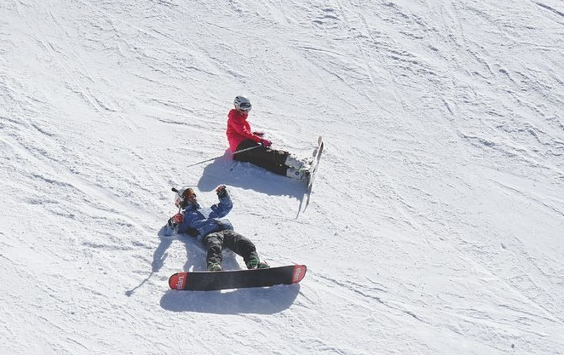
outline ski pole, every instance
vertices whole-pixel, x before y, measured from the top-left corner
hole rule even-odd
[[[224,156],[225,155],[221,155],[210,159],[204,160],[199,162],[184,166],[185,167],[190,167],[201,164],[207,162],[215,160]],[[261,147],[261,145],[257,145],[251,147],[235,151],[233,154],[235,154],[247,151]]]

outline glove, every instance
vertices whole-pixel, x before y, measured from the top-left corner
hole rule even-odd
[[[265,147],[270,147],[272,144],[272,142],[268,140],[264,139],[260,139],[262,140],[258,143]]]
[[[221,198],[227,195],[227,192],[226,185],[222,185],[224,184],[220,185],[216,188],[216,192],[219,198]]]
[[[172,223],[176,225],[182,223],[184,219],[184,217],[182,213],[176,213],[172,218]]]
[[[193,228],[188,228],[186,232],[189,235],[193,237],[197,237],[199,234],[198,230]]]
[[[264,132],[256,131],[251,133],[253,133],[253,134],[258,136],[261,137],[265,134]]]

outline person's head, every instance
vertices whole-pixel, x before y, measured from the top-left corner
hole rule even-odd
[[[249,99],[243,96],[237,96],[234,100],[234,106],[237,111],[248,114],[252,107],[251,103]]]
[[[189,187],[184,187],[179,190],[178,190],[176,194],[175,205],[180,208],[184,208],[189,205],[197,205],[197,198],[195,193],[193,189]]]

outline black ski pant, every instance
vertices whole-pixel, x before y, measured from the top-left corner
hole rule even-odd
[[[288,152],[281,150],[277,150],[262,146],[253,140],[248,139],[241,142],[237,148],[237,151],[253,147],[258,147],[243,152],[234,154],[233,159],[244,162],[248,162],[280,175],[286,175],[288,167],[284,164],[289,154]]]
[[[207,235],[202,240],[207,252],[206,261],[207,265],[211,262],[221,264],[222,260],[222,251],[224,247],[228,248],[243,258],[246,265],[251,258],[258,258],[255,245],[250,239],[232,230],[224,230],[222,231],[214,232]]]

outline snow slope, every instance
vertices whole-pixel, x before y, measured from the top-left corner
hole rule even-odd
[[[324,1],[38,0],[1,0],[0,11],[0,354],[564,354],[564,4],[558,0],[494,1],[375,1],[335,0]],[[310,271],[300,285],[206,293],[168,291],[167,277],[178,270],[203,269],[204,251],[190,236],[159,237],[160,228],[175,211],[171,186],[194,185],[203,204],[215,203],[214,187],[227,183],[236,206],[229,217],[238,231],[252,238],[262,256],[272,264],[306,263]],[[253,127],[267,132],[275,147],[309,155],[319,134],[325,138],[325,152],[309,206],[304,211],[303,184],[229,159],[224,131],[227,112],[235,95],[246,94],[254,104],[250,119]],[[242,268],[241,259],[226,252],[226,268]]]

